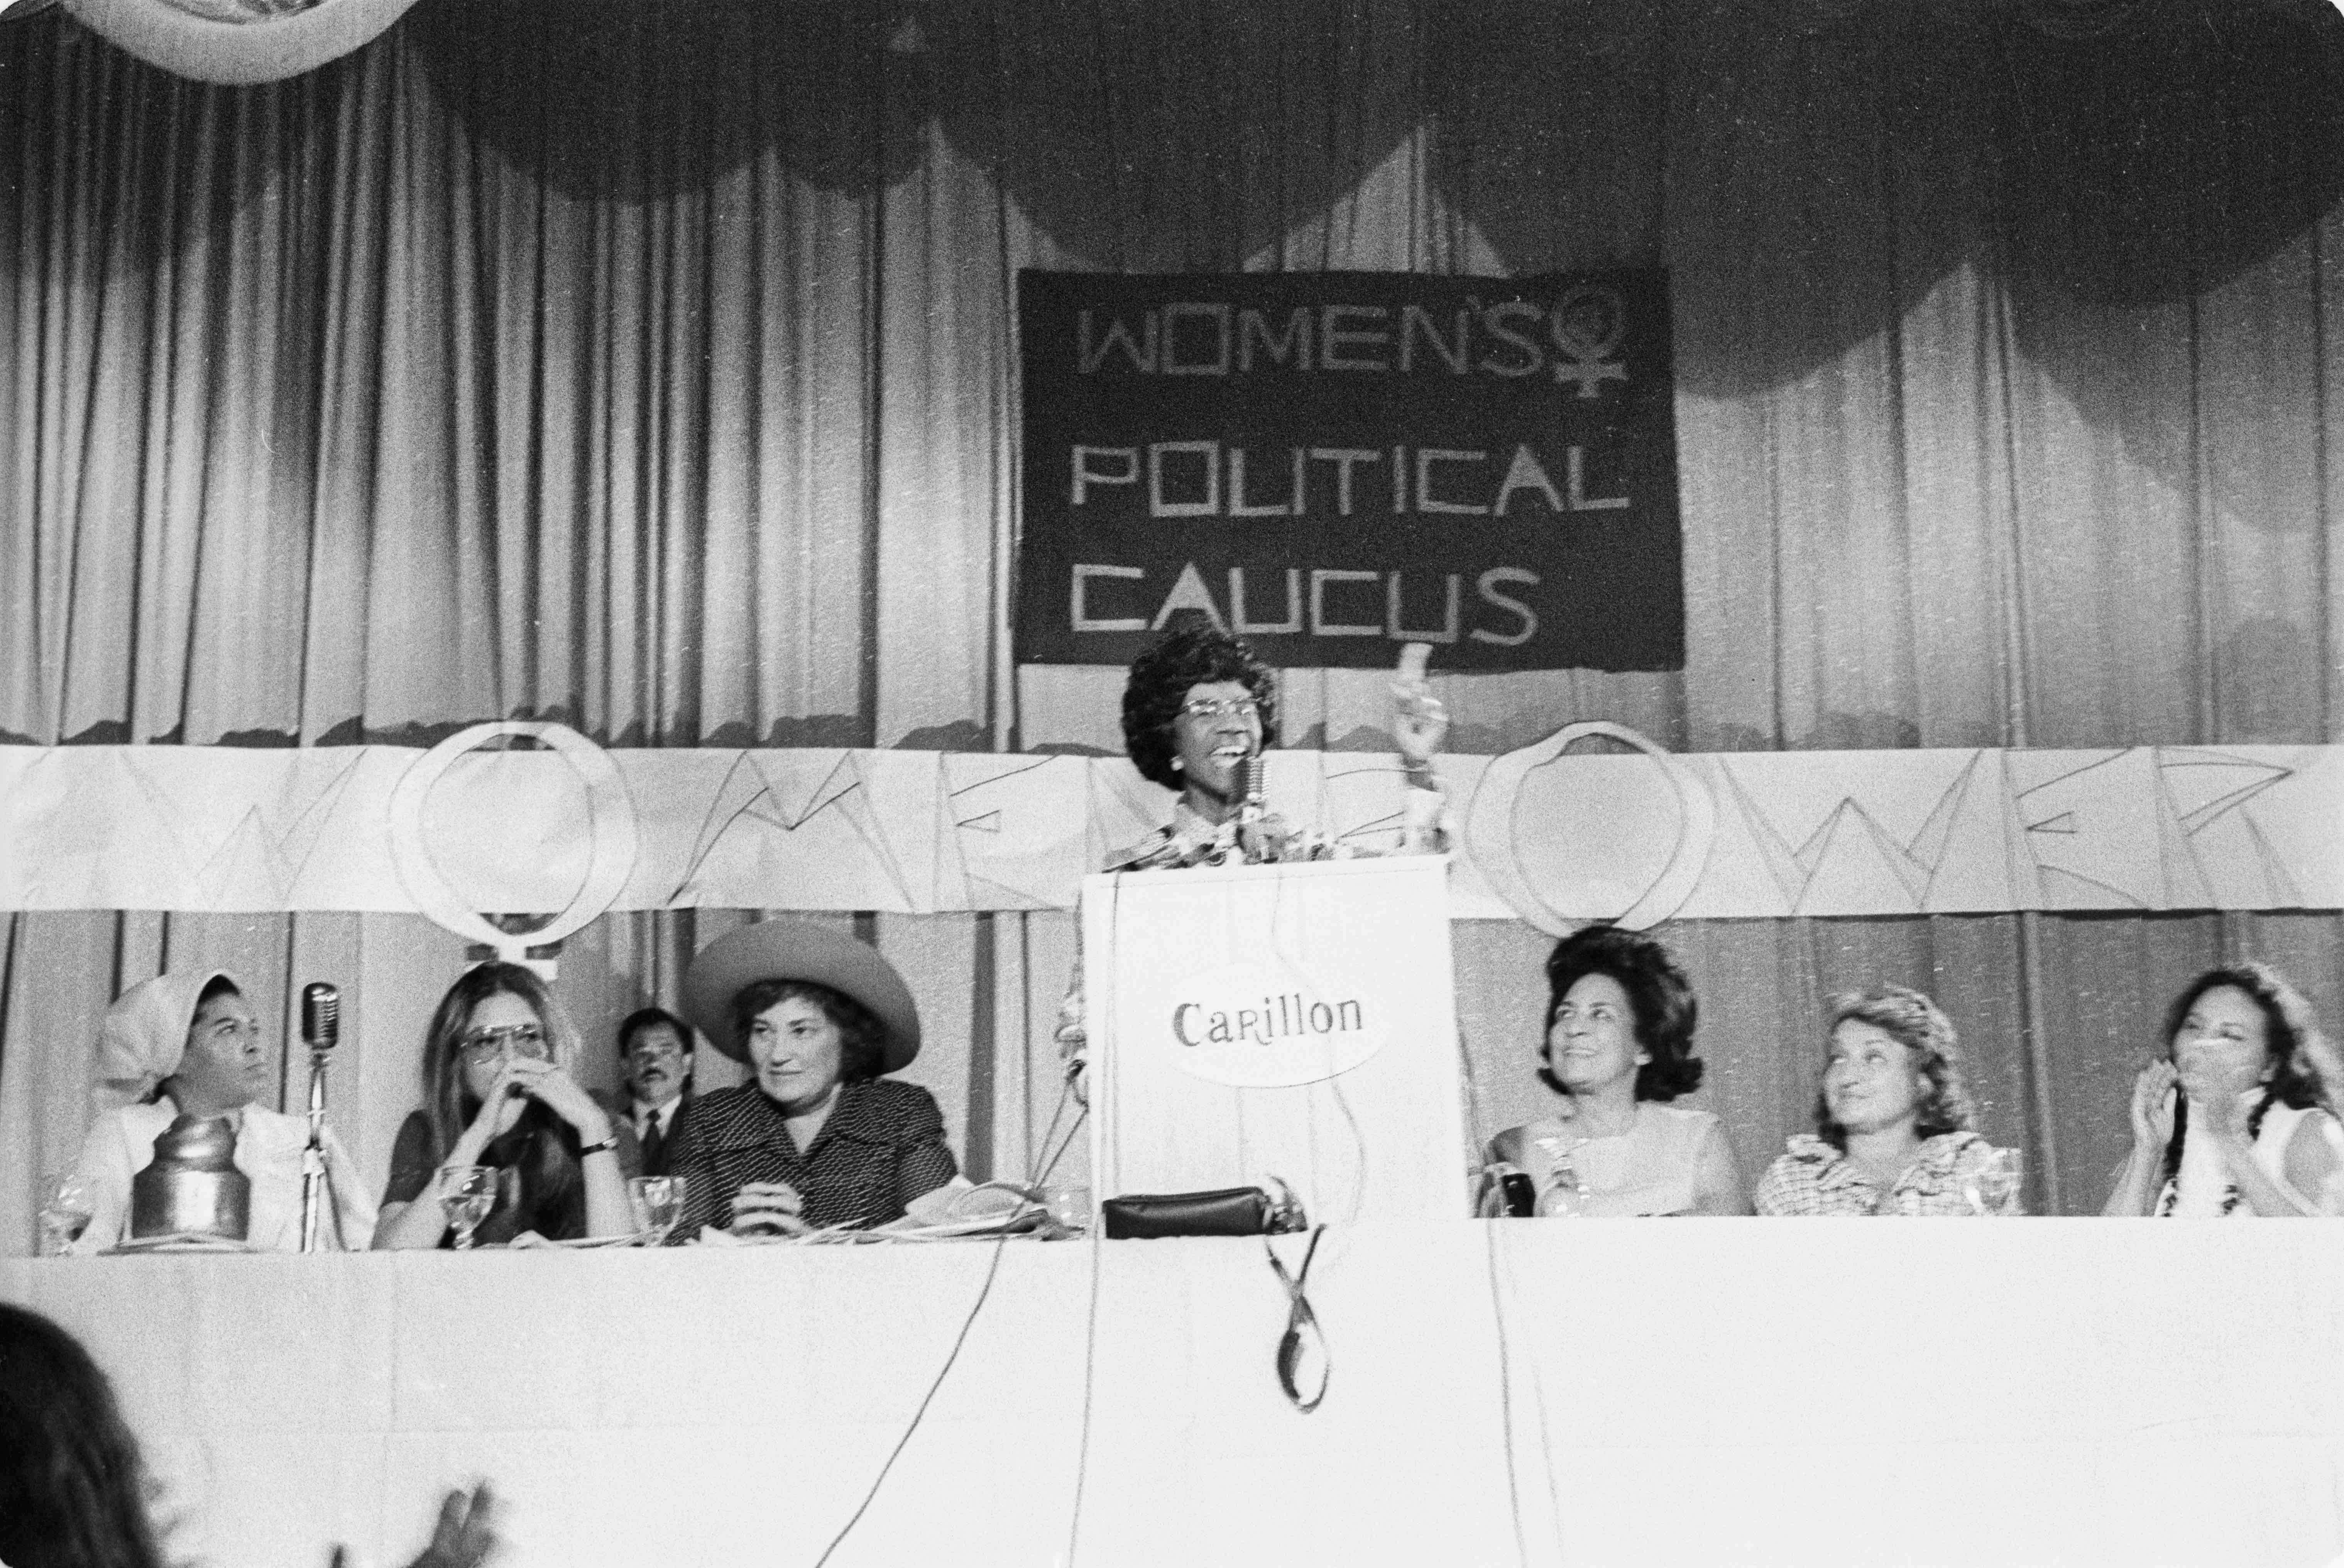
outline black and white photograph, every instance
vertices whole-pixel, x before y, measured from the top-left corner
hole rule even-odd
[[[2314,1221],[2343,1216],[2344,760],[2344,5],[2338,0],[0,0],[0,1568],[1192,1568],[2344,1564],[2344,1249]]]

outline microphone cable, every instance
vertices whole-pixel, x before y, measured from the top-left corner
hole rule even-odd
[[[1526,1568],[1529,1561],[1513,1433],[1513,1358],[1505,1310],[1508,1282],[1501,1280],[1499,1258],[1500,1219],[1476,1217],[1484,1227],[1486,1269],[1498,1352],[1502,1452],[1505,1462],[1510,1513],[1519,1562]],[[1461,1021],[1456,1028],[1455,1037],[1463,1084],[1477,1135],[1488,1120],[1482,1088]],[[1544,1465],[1550,1498],[1558,1529],[1561,1516],[1559,1498],[1554,1495],[1551,1463]],[[1536,1383],[1543,1458],[1547,1422],[1542,1383]],[[1479,1140],[1473,1144],[1477,1156],[1487,1151]]]
[[[1499,1277],[1497,1221],[1485,1219],[1485,1254],[1499,1363],[1501,1451],[1504,1459],[1510,1513],[1518,1562],[1527,1568],[1529,1561],[1512,1431],[1512,1359],[1504,1308],[1504,1293]]]
[[[970,1332],[995,1284],[1002,1257],[1010,1239],[1006,1234],[996,1240],[981,1288],[969,1310],[947,1355],[908,1423],[852,1515],[833,1537],[815,1562],[815,1568],[823,1568],[866,1512],[900,1455],[920,1426],[933,1401],[954,1367]]]
[[[1104,1239],[1094,1229],[1087,1241],[1090,1249],[1089,1285],[1085,1330],[1082,1398],[1074,1497],[1069,1522],[1066,1560],[1066,1568],[1075,1568],[1086,1476],[1094,1397],[1095,1359],[1100,1291],[1101,1259],[1104,1248]]]
[[[1061,1139],[1058,1135],[1059,1121],[1073,1093],[1074,1081],[1070,1077],[1063,1083],[1058,1101],[1034,1157],[1043,1158],[1038,1173],[1029,1175],[1028,1186],[1037,1189],[1046,1182],[1059,1161],[1069,1149],[1076,1137],[1086,1123],[1089,1111],[1086,1104],[1079,1104],[1076,1117]],[[1034,1168],[1029,1159],[1029,1173]]]

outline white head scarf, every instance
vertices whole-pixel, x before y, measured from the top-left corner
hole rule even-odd
[[[185,1053],[186,1040],[203,991],[215,979],[224,979],[242,992],[243,985],[225,970],[208,969],[160,976],[127,988],[109,1007],[102,1024],[95,1069],[94,1099],[100,1113],[148,1099],[161,1082],[175,1074]]]

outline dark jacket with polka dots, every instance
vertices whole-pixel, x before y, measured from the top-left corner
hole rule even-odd
[[[799,1150],[787,1128],[783,1108],[753,1084],[696,1096],[692,1117],[667,1151],[669,1169],[689,1180],[684,1214],[670,1242],[691,1239],[705,1225],[730,1227],[734,1196],[749,1182],[785,1182],[805,1200],[802,1217],[815,1229],[845,1224],[863,1229],[899,1218],[911,1199],[947,1183],[957,1172],[937,1104],[925,1088],[889,1078],[845,1083],[810,1148]]]

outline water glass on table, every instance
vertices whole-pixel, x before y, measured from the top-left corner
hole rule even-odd
[[[2023,1153],[2016,1148],[1993,1148],[1985,1160],[1970,1174],[1965,1185],[1965,1197],[1973,1216],[2005,1217],[2023,1214],[2021,1200],[2024,1175]]]
[[[39,1255],[58,1256],[83,1235],[93,1214],[93,1199],[88,1182],[76,1172],[48,1174],[42,1182],[39,1215]]]
[[[1587,1189],[1571,1158],[1571,1142],[1551,1134],[1532,1140],[1531,1148],[1546,1168],[1536,1202],[1535,1212],[1539,1217],[1578,1217],[1585,1211]]]
[[[648,1175],[631,1178],[627,1183],[638,1230],[651,1246],[662,1245],[681,1217],[688,1193],[688,1179],[678,1175]]]
[[[474,1233],[493,1209],[497,1189],[497,1168],[481,1166],[451,1166],[441,1168],[437,1179],[436,1196],[456,1234],[454,1245],[459,1250],[474,1248]]]

